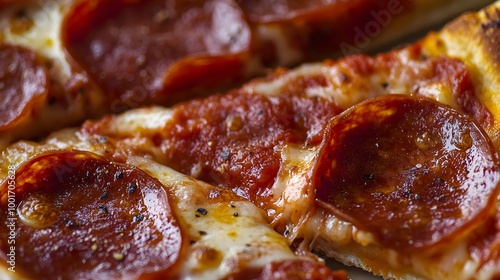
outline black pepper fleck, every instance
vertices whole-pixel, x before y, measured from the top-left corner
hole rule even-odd
[[[108,198],[108,193],[107,192],[103,192],[105,193],[101,194],[100,199],[103,199]]]
[[[195,211],[198,213],[202,215],[207,215],[208,213],[208,211],[204,208],[199,208]]]
[[[118,179],[122,179],[123,177],[123,172],[119,171],[115,174],[115,178]]]
[[[370,180],[371,180],[375,179],[375,175],[372,173],[370,174],[368,174],[364,176],[366,178]]]
[[[207,232],[203,231],[199,231],[199,234],[203,236],[207,234]]]
[[[135,183],[131,183],[127,188],[127,192],[128,194],[132,194],[137,188],[137,185]]]
[[[99,211],[105,214],[108,214],[108,210],[107,207],[103,206],[104,205],[99,205],[98,207]]]
[[[233,215],[234,217],[238,217],[239,215],[239,213],[238,212],[234,212]]]
[[[74,227],[78,225],[73,221],[69,219],[67,219],[66,222],[66,227]]]
[[[138,222],[142,221],[144,217],[142,216],[144,215],[139,214],[135,216],[134,215],[133,222]]]

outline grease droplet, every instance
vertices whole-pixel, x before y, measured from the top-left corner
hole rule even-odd
[[[60,216],[60,212],[56,205],[47,198],[40,194],[35,194],[27,197],[21,201],[17,208],[17,212],[21,221],[26,225],[35,228],[41,229],[49,227],[55,224]]]

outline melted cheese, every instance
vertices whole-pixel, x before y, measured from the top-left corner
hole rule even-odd
[[[173,113],[172,109],[161,107],[149,107],[130,111],[129,111],[117,116],[116,118],[112,118],[109,124],[109,130],[121,135],[125,135],[132,136],[137,134],[146,135],[152,135],[163,128],[168,121],[172,120],[172,115]]]
[[[23,46],[42,54],[53,61],[53,69],[56,76],[61,81],[67,80],[72,74],[71,68],[68,63],[63,48],[59,32],[65,12],[73,0],[60,0],[58,1],[46,1],[41,8],[31,5],[28,7],[13,7],[2,12],[7,20],[0,25],[3,41],[11,44]],[[10,27],[17,24],[22,24],[22,22],[28,26],[27,30],[19,31]],[[24,10],[25,16],[18,18],[13,15],[20,9]]]
[[[387,276],[404,277],[410,279],[420,279],[419,273],[436,277],[454,277],[487,279],[498,272],[498,263],[488,263],[477,273],[478,265],[468,256],[461,239],[450,243],[448,249],[438,258],[432,256],[415,254],[404,257],[392,251],[379,248],[371,235],[334,216],[319,212],[309,215],[294,216],[294,211],[300,209],[299,213],[308,213],[314,203],[312,195],[308,197],[307,173],[317,150],[298,147],[283,147],[280,176],[273,189],[280,198],[280,219],[293,222],[294,227],[289,238],[306,237],[309,241],[326,239],[326,243],[320,247],[335,257]],[[189,227],[192,235],[204,231],[208,233],[200,238],[192,248],[193,252],[201,252],[192,255],[183,267],[184,275],[202,278],[223,277],[237,261],[250,260],[251,265],[260,266],[273,260],[294,259],[295,255],[288,249],[286,240],[267,226],[264,214],[249,202],[233,201],[214,204],[202,200],[194,204],[191,199],[179,200],[179,214]],[[272,97],[281,93],[290,80],[313,75],[325,75],[329,80],[328,86],[308,87],[305,94],[333,100],[342,108],[347,108],[360,101],[383,93],[378,86],[388,77],[376,73],[368,77],[363,77],[354,84],[342,85],[339,67],[317,63],[303,66],[271,81],[258,80],[245,86],[244,90],[252,94],[262,94]],[[443,32],[427,37],[425,44],[426,51],[435,55],[445,54],[462,58],[475,73],[474,78],[481,85],[478,89],[479,96],[492,112],[500,123],[499,94],[500,90],[497,64],[480,48],[481,40],[476,38],[477,44],[469,44],[469,38],[455,29],[447,29]],[[37,25],[24,35],[14,34],[4,26],[1,38],[5,41],[30,46],[59,63],[54,66],[60,80],[68,78],[70,69],[65,60],[57,34],[53,32],[41,32],[46,28],[53,31],[60,23],[65,1],[59,6],[54,4],[32,14]],[[2,150],[1,166],[18,165],[34,155],[47,150],[72,148],[104,154],[107,147],[106,143],[95,143],[72,130],[55,133],[43,143],[21,142]],[[112,132],[129,137],[128,144],[141,141],[140,137],[151,135],[172,118],[170,109],[155,107],[130,111],[111,120],[109,128]],[[129,157],[129,163],[139,166],[174,190],[180,199],[196,196],[196,190],[209,187],[202,183],[188,178],[148,159]],[[444,84],[426,84],[428,96],[451,106],[456,106],[449,89]],[[397,83],[391,84],[390,93],[410,93],[413,85],[407,76],[402,75]],[[201,261],[210,249],[221,254],[216,266],[209,270]],[[203,207],[218,215],[208,215],[205,220],[192,220],[193,207]],[[152,147],[148,156],[152,158],[161,153]],[[0,172],[0,181],[4,181],[7,173],[3,168]],[[297,54],[286,51],[291,58]],[[404,60],[405,53],[399,53],[400,58]],[[485,20],[485,15],[481,14],[478,19]],[[238,212],[238,218],[234,217],[235,208]],[[363,91],[367,87],[375,89],[370,91]],[[370,257],[378,260],[374,265]],[[246,244],[252,244],[249,252]],[[221,242],[220,236],[228,237]],[[446,43],[444,47],[435,42]],[[495,6],[500,9],[500,1]]]
[[[45,103],[37,104],[27,117],[14,128],[0,136],[0,147],[5,146],[14,140],[21,138],[29,138],[81,122],[87,118],[103,115],[102,108],[103,97],[101,91],[93,84],[88,82],[86,76],[80,74],[69,62],[62,44],[60,33],[61,26],[65,15],[74,0],[49,0],[32,3],[19,3],[10,5],[0,11],[0,42],[22,46],[34,51],[46,61],[52,84],[55,88],[65,89],[71,82],[80,80],[86,83],[82,88],[86,94],[74,96],[70,93],[62,92],[62,96],[56,96],[66,102],[49,105]],[[22,11],[22,16],[15,15]]]
[[[137,166],[162,182],[164,186],[174,193],[175,201],[175,210],[181,221],[181,225],[191,238],[197,241],[190,246],[187,260],[181,261],[181,277],[191,279],[221,279],[242,268],[258,268],[275,261],[295,260],[299,259],[306,260],[310,257],[297,257],[289,247],[287,239],[280,235],[269,226],[264,212],[248,201],[243,200],[237,196],[225,194],[225,200],[214,203],[207,194],[207,190],[216,188],[205,183],[193,179],[144,157],[138,157],[130,156],[126,163]],[[107,144],[95,142],[79,134],[73,130],[67,130],[56,133],[41,144],[21,142],[2,152],[1,166],[16,166],[39,153],[57,149],[75,149],[89,151],[105,156]],[[1,267],[0,274],[3,278],[20,279],[21,275],[10,274],[6,271],[6,267]],[[205,208],[208,214],[195,218],[197,208]],[[6,174],[1,174],[0,181],[6,180]]]
[[[128,163],[139,167],[157,178],[165,185],[173,190],[177,199],[177,210],[186,224],[189,224],[191,235],[199,236],[200,232],[204,232],[192,247],[192,253],[183,269],[184,277],[190,276],[194,279],[219,279],[231,272],[237,271],[239,266],[259,268],[270,262],[296,259],[296,257],[289,248],[288,244],[284,238],[268,226],[263,212],[249,201],[229,201],[221,203],[214,203],[202,197],[203,190],[212,187],[189,178],[166,167],[145,159],[132,157],[128,159]],[[210,252],[219,256],[215,262],[206,260],[203,252]],[[196,218],[194,214],[196,209],[201,207],[207,210],[207,214]]]
[[[105,97],[99,88],[69,62],[61,41],[60,32],[65,15],[75,0],[35,0],[33,1],[21,1],[7,5],[0,12],[0,42],[6,42],[11,44],[24,46],[35,51],[44,57],[48,62],[52,82],[59,88],[63,88],[74,81],[84,82],[85,95],[80,96],[64,93],[59,98],[64,99],[67,103],[48,106],[44,104],[40,104],[21,122],[12,130],[0,136],[0,147],[5,146],[17,139],[38,136],[54,130],[79,123],[87,119],[101,116],[109,111],[104,104]],[[414,3],[415,9],[391,20],[385,31],[370,40],[370,50],[388,42],[392,42],[424,26],[435,23],[460,11],[474,7],[479,7],[491,1],[483,0],[477,1],[443,0],[439,1],[419,0]],[[257,25],[255,35],[261,42],[271,41],[276,47],[277,61],[279,66],[289,66],[294,65],[304,59],[304,50],[297,46],[293,34],[289,34],[288,27],[276,23]],[[337,100],[342,108],[362,100],[355,92],[343,90],[343,94],[329,87],[325,88],[310,89],[308,94],[325,96],[330,95],[338,95]],[[248,77],[263,73],[265,68],[260,61],[259,55],[253,55],[246,60],[243,67]],[[429,10],[433,14],[429,20]],[[302,34],[305,39],[309,34]],[[266,92],[273,92],[272,87]]]

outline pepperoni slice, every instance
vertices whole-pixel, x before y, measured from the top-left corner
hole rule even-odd
[[[259,22],[276,22],[292,20],[296,20],[299,18],[312,18],[319,17],[324,18],[329,16],[334,17],[340,15],[348,10],[348,8],[357,7],[357,6],[361,7],[370,5],[372,1],[361,0],[347,1],[327,1],[319,0],[279,1],[257,0],[237,0],[252,21]],[[386,0],[378,2],[387,2]]]
[[[381,244],[390,248],[406,250],[432,247],[441,244],[459,234],[464,233],[489,212],[495,199],[500,173],[497,155],[490,141],[482,130],[468,117],[428,99],[396,95],[381,97],[361,103],[340,115],[332,121],[325,135],[314,173],[317,200],[320,205],[363,230],[373,233]]]
[[[225,82],[243,77],[242,58],[248,54],[251,36],[250,30],[239,7],[229,0],[195,0],[191,1],[175,0],[164,1],[158,0],[146,1],[102,0],[100,1],[80,1],[67,16],[63,28],[63,41],[68,52],[109,95],[110,108],[115,112],[147,103],[167,103],[185,98],[182,94],[199,87],[219,86]]]
[[[277,1],[261,0],[237,0],[250,21],[264,28],[270,26],[274,29],[281,29],[286,36],[285,41],[279,44],[287,43],[298,52],[303,53],[306,60],[316,60],[331,57],[332,53],[341,52],[345,55],[349,53],[358,53],[368,45],[373,37],[377,36],[383,29],[389,25],[394,18],[399,17],[405,12],[413,9],[414,5],[411,1],[377,0],[378,1],[366,0],[332,1],[314,0],[281,0]],[[279,62],[275,38],[269,37],[264,34],[260,34],[258,52],[262,53],[264,64],[270,66],[275,65]]]
[[[7,183],[2,188],[0,209],[3,213],[0,218],[2,224],[12,225],[11,227],[1,226],[0,231],[0,258],[8,259],[14,245],[16,270],[33,279],[135,279],[139,276],[160,276],[166,279],[173,270],[181,252],[184,241],[176,218],[169,204],[169,196],[160,182],[134,167],[112,162],[93,154],[84,152],[54,152],[39,156],[22,165],[15,173],[15,184]]]
[[[235,91],[229,94],[213,96],[180,104],[174,108],[173,120],[164,127],[160,146],[169,166],[183,173],[198,177],[198,179],[229,189],[261,206],[272,201],[270,189],[279,171],[281,158],[278,147],[284,144],[320,145],[322,139],[321,134],[327,121],[341,111],[333,102],[320,98],[311,98],[292,93],[286,93],[274,98]]]
[[[0,131],[5,130],[13,126],[24,118],[28,116],[33,107],[34,107],[45,99],[48,91],[49,80],[47,70],[32,51],[18,46],[4,44],[0,44]]]

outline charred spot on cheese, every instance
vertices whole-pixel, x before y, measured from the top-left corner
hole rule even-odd
[[[17,46],[0,43],[0,131],[8,129],[30,115],[31,111],[38,106],[46,99],[48,91],[49,81],[47,70],[33,51]]]
[[[208,213],[208,211],[204,208],[199,208],[195,211],[198,213],[202,215],[207,215]]]
[[[269,97],[236,91],[222,96],[214,96],[201,100],[193,100],[174,107],[173,119],[165,125],[160,146],[169,166],[184,173],[196,176],[200,179],[231,190],[237,194],[258,203],[267,203],[271,194],[270,190],[277,176],[281,161],[281,155],[277,147],[288,144],[307,145],[319,145],[321,141],[321,131],[329,119],[341,111],[334,103],[323,98],[307,97],[304,93],[284,94],[277,97]],[[227,119],[239,119],[238,130],[228,129]]]
[[[169,103],[185,99],[188,92],[199,87],[209,88],[240,79],[244,76],[243,61],[249,54],[251,39],[251,31],[240,8],[231,1],[225,0],[206,0],[184,1],[180,0],[126,1],[111,0],[94,2],[79,1],[67,15],[62,29],[64,46],[75,61],[82,66],[105,92],[110,94],[108,101],[110,108],[114,113],[144,104],[154,103]]]
[[[16,243],[16,271],[29,278],[134,278],[154,275],[168,278],[174,271],[175,265],[182,252],[185,242],[176,217],[170,205],[170,195],[160,182],[135,167],[109,161],[104,158],[88,152],[66,151],[44,153],[32,159],[20,166],[16,171],[15,201],[8,200],[7,185],[0,187],[1,207],[0,221],[4,224],[9,218],[18,220],[15,227]],[[1,227],[0,232],[0,257],[5,257],[9,251],[7,227]],[[127,181],[137,182],[137,191],[129,194]],[[122,180],[116,180],[116,174],[123,174]]]
[[[412,250],[437,246],[457,235],[467,232],[490,211],[496,196],[500,177],[499,162],[496,152],[489,139],[470,117],[428,99],[396,95],[381,97],[363,102],[335,118],[328,128],[313,172],[318,204],[359,228],[374,234],[381,245],[402,250]]]

